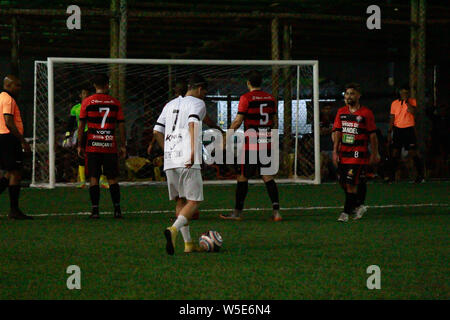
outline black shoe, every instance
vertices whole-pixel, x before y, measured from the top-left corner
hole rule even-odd
[[[92,211],[91,216],[90,214],[89,219],[98,219],[100,218],[99,213],[99,208],[97,207],[95,208],[93,208]]]
[[[33,220],[34,218],[30,216],[24,214],[21,210],[17,208],[18,209],[11,209],[11,210],[8,216],[10,219],[19,220]]]
[[[123,219],[123,216],[122,215],[120,205],[119,207],[115,207],[114,212],[114,218],[117,219]]]
[[[417,177],[414,182],[415,184],[419,184],[425,182],[425,180],[423,176],[417,176]]]

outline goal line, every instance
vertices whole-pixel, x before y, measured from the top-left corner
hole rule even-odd
[[[370,209],[391,208],[404,208],[427,207],[449,207],[450,204],[442,203],[418,203],[414,204],[399,204],[377,205],[370,205],[366,206]],[[337,209],[342,209],[344,206],[300,206],[298,207],[294,207],[280,208],[280,211],[293,211],[297,210],[312,211],[328,210]],[[174,213],[174,210],[141,210],[139,211],[124,211],[121,213],[130,214],[153,214]],[[32,216],[38,217],[55,216],[67,216],[88,215],[92,212],[73,212],[71,213],[57,213],[37,214]],[[201,212],[230,212],[234,210],[230,208],[213,208],[209,209],[205,208],[206,209],[201,209]],[[271,211],[271,208],[247,208],[242,211]],[[111,215],[114,213],[111,211],[104,212],[100,214]]]

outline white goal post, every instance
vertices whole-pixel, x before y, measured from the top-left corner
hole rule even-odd
[[[87,73],[104,72],[112,73],[113,68],[120,74],[117,78],[124,82],[128,90],[128,100],[120,102],[125,106],[129,103],[139,106],[143,104],[136,96],[141,93],[149,96],[151,108],[160,107],[160,100],[168,101],[174,78],[185,77],[195,71],[210,79],[218,85],[213,87],[213,92],[207,91],[211,102],[217,109],[217,121],[224,130],[229,126],[230,113],[235,115],[239,96],[246,92],[245,81],[242,81],[241,75],[253,68],[257,68],[266,80],[266,85],[262,89],[275,95],[278,102],[279,118],[283,118],[285,100],[292,112],[291,135],[294,144],[288,153],[293,169],[290,176],[277,177],[277,182],[304,183],[321,184],[320,169],[319,87],[319,64],[317,60],[187,60],[165,59],[125,59],[50,57],[45,61],[35,61],[33,140],[32,186],[53,188],[58,184],[57,173],[57,146],[63,120],[62,110],[69,118],[68,100],[63,100],[73,93]],[[145,117],[150,113],[155,121],[155,112],[146,109],[140,113],[132,110],[132,119],[142,121],[139,117]],[[205,180],[205,182],[218,184],[234,182],[234,180],[213,180]],[[303,160],[308,162],[310,167],[299,172]],[[168,85],[151,86],[163,78]],[[283,120],[279,119],[279,131],[283,125]],[[151,87],[143,88],[141,83],[146,83]],[[125,110],[125,119],[127,122],[127,110]],[[77,79],[74,75],[79,74],[81,78]],[[47,122],[42,121],[46,114]],[[308,143],[307,137],[314,141]],[[127,136],[131,132],[127,128]],[[137,93],[131,98],[133,92]],[[134,82],[128,79],[133,78]]]

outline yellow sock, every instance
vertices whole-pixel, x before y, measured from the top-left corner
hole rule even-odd
[[[105,175],[101,175],[100,180],[101,183],[107,183],[107,179]]]
[[[85,166],[79,166],[78,169],[79,176],[80,182],[84,182],[86,181],[85,174]]]

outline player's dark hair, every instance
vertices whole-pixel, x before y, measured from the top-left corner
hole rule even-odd
[[[359,93],[361,94],[361,88],[360,84],[353,82],[351,83],[349,83],[345,85],[345,91],[347,91],[349,89],[353,89]]]
[[[261,87],[262,83],[262,76],[260,72],[256,70],[252,70],[246,74],[246,79],[251,83],[249,84],[253,87]]]
[[[398,89],[398,91],[403,90],[408,90],[409,92],[410,88],[408,84],[405,84],[401,85]]]
[[[176,96],[185,96],[186,94],[188,85],[185,79],[181,78],[180,78],[176,80],[175,85],[174,92]]]
[[[88,92],[89,93],[93,92],[94,91],[95,91],[92,85],[85,83],[87,84],[82,84],[79,88],[79,92],[80,94],[83,90]]]
[[[96,74],[93,78],[93,84],[97,86],[104,87],[108,86],[109,84],[109,77],[105,74]]]
[[[191,75],[188,81],[188,90],[197,89],[198,87],[202,87],[203,89],[207,89],[207,82],[204,77],[199,74],[195,74]]]

